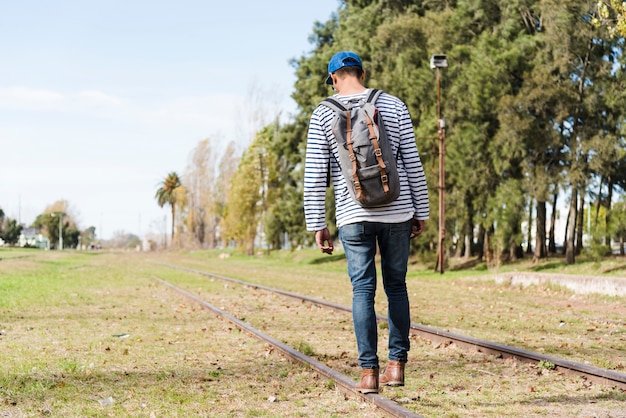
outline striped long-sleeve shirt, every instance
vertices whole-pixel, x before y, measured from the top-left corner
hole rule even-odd
[[[401,187],[401,193],[397,200],[384,206],[372,208],[364,208],[354,202],[349,193],[345,179],[338,164],[339,158],[336,141],[331,126],[335,114],[333,110],[323,105],[318,106],[311,116],[308,133],[305,164],[304,189],[304,208],[307,231],[317,231],[326,228],[325,213],[325,197],[329,167],[334,187],[335,197],[337,226],[363,221],[393,223],[403,222],[412,218],[424,220],[429,218],[429,204],[426,180],[416,144],[411,118],[406,106],[399,98],[383,92],[379,97],[375,104],[384,123],[394,153],[397,157],[397,164]],[[349,96],[335,95],[334,98],[344,103],[359,98],[365,99],[368,91],[363,93]]]

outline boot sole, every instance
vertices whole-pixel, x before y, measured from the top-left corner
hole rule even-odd
[[[360,393],[365,394],[373,393],[377,393],[379,392],[378,389],[357,389]]]
[[[381,383],[381,385],[390,386],[404,386],[404,382],[396,381],[390,381],[392,382]]]

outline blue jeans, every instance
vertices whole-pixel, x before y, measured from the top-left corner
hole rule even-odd
[[[372,368],[379,367],[377,351],[378,340],[377,325],[374,302],[377,283],[375,255],[377,243],[380,250],[383,284],[388,303],[389,339],[389,360],[407,361],[407,353],[410,347],[409,339],[410,317],[408,295],[406,285],[406,276],[410,244],[411,220],[406,222],[393,224],[373,222],[361,222],[342,226],[339,230],[339,236],[345,252],[348,264],[348,272],[353,288],[352,312],[359,357],[358,362],[362,368]]]

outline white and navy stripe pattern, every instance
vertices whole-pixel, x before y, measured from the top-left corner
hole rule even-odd
[[[307,231],[316,231],[326,228],[325,213],[325,198],[329,161],[335,193],[336,213],[336,222],[338,227],[347,224],[365,221],[391,223],[403,222],[412,218],[424,220],[429,218],[429,204],[426,180],[416,144],[411,118],[406,106],[400,99],[384,92],[375,103],[386,129],[393,151],[397,158],[401,192],[397,200],[385,206],[373,208],[364,208],[355,203],[349,194],[345,180],[338,165],[339,157],[337,151],[337,144],[331,126],[335,112],[325,105],[319,105],[313,113],[310,120],[306,151],[304,185],[304,208]],[[334,98],[345,104],[353,100],[366,99],[369,89],[363,93],[349,96],[334,95]]]

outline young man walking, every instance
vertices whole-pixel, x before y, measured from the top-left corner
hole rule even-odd
[[[429,216],[429,205],[426,181],[416,145],[411,117],[404,102],[390,94],[382,93],[375,102],[378,113],[378,123],[383,123],[395,157],[400,181],[400,195],[396,200],[383,206],[367,208],[358,204],[349,194],[347,180],[341,173],[337,144],[332,128],[336,112],[322,103],[316,108],[310,119],[307,142],[304,183],[304,207],[307,230],[315,232],[316,243],[323,253],[332,254],[333,245],[325,219],[325,197],[329,168],[334,186],[336,217],[340,240],[346,255],[349,275],[353,290],[352,313],[358,352],[358,363],[362,370],[361,381],[355,386],[361,393],[377,393],[379,385],[404,385],[404,370],[409,349],[410,316],[406,280],[410,240],[421,233]],[[327,84],[332,85],[336,93],[333,98],[345,104],[365,99],[369,91],[364,85],[365,73],[360,57],[353,52],[343,51],[334,55],[329,62]],[[378,337],[374,300],[377,281],[375,259],[377,244],[381,255],[382,280],[388,303],[389,337],[389,359],[385,372],[379,375],[379,359],[377,353]]]

